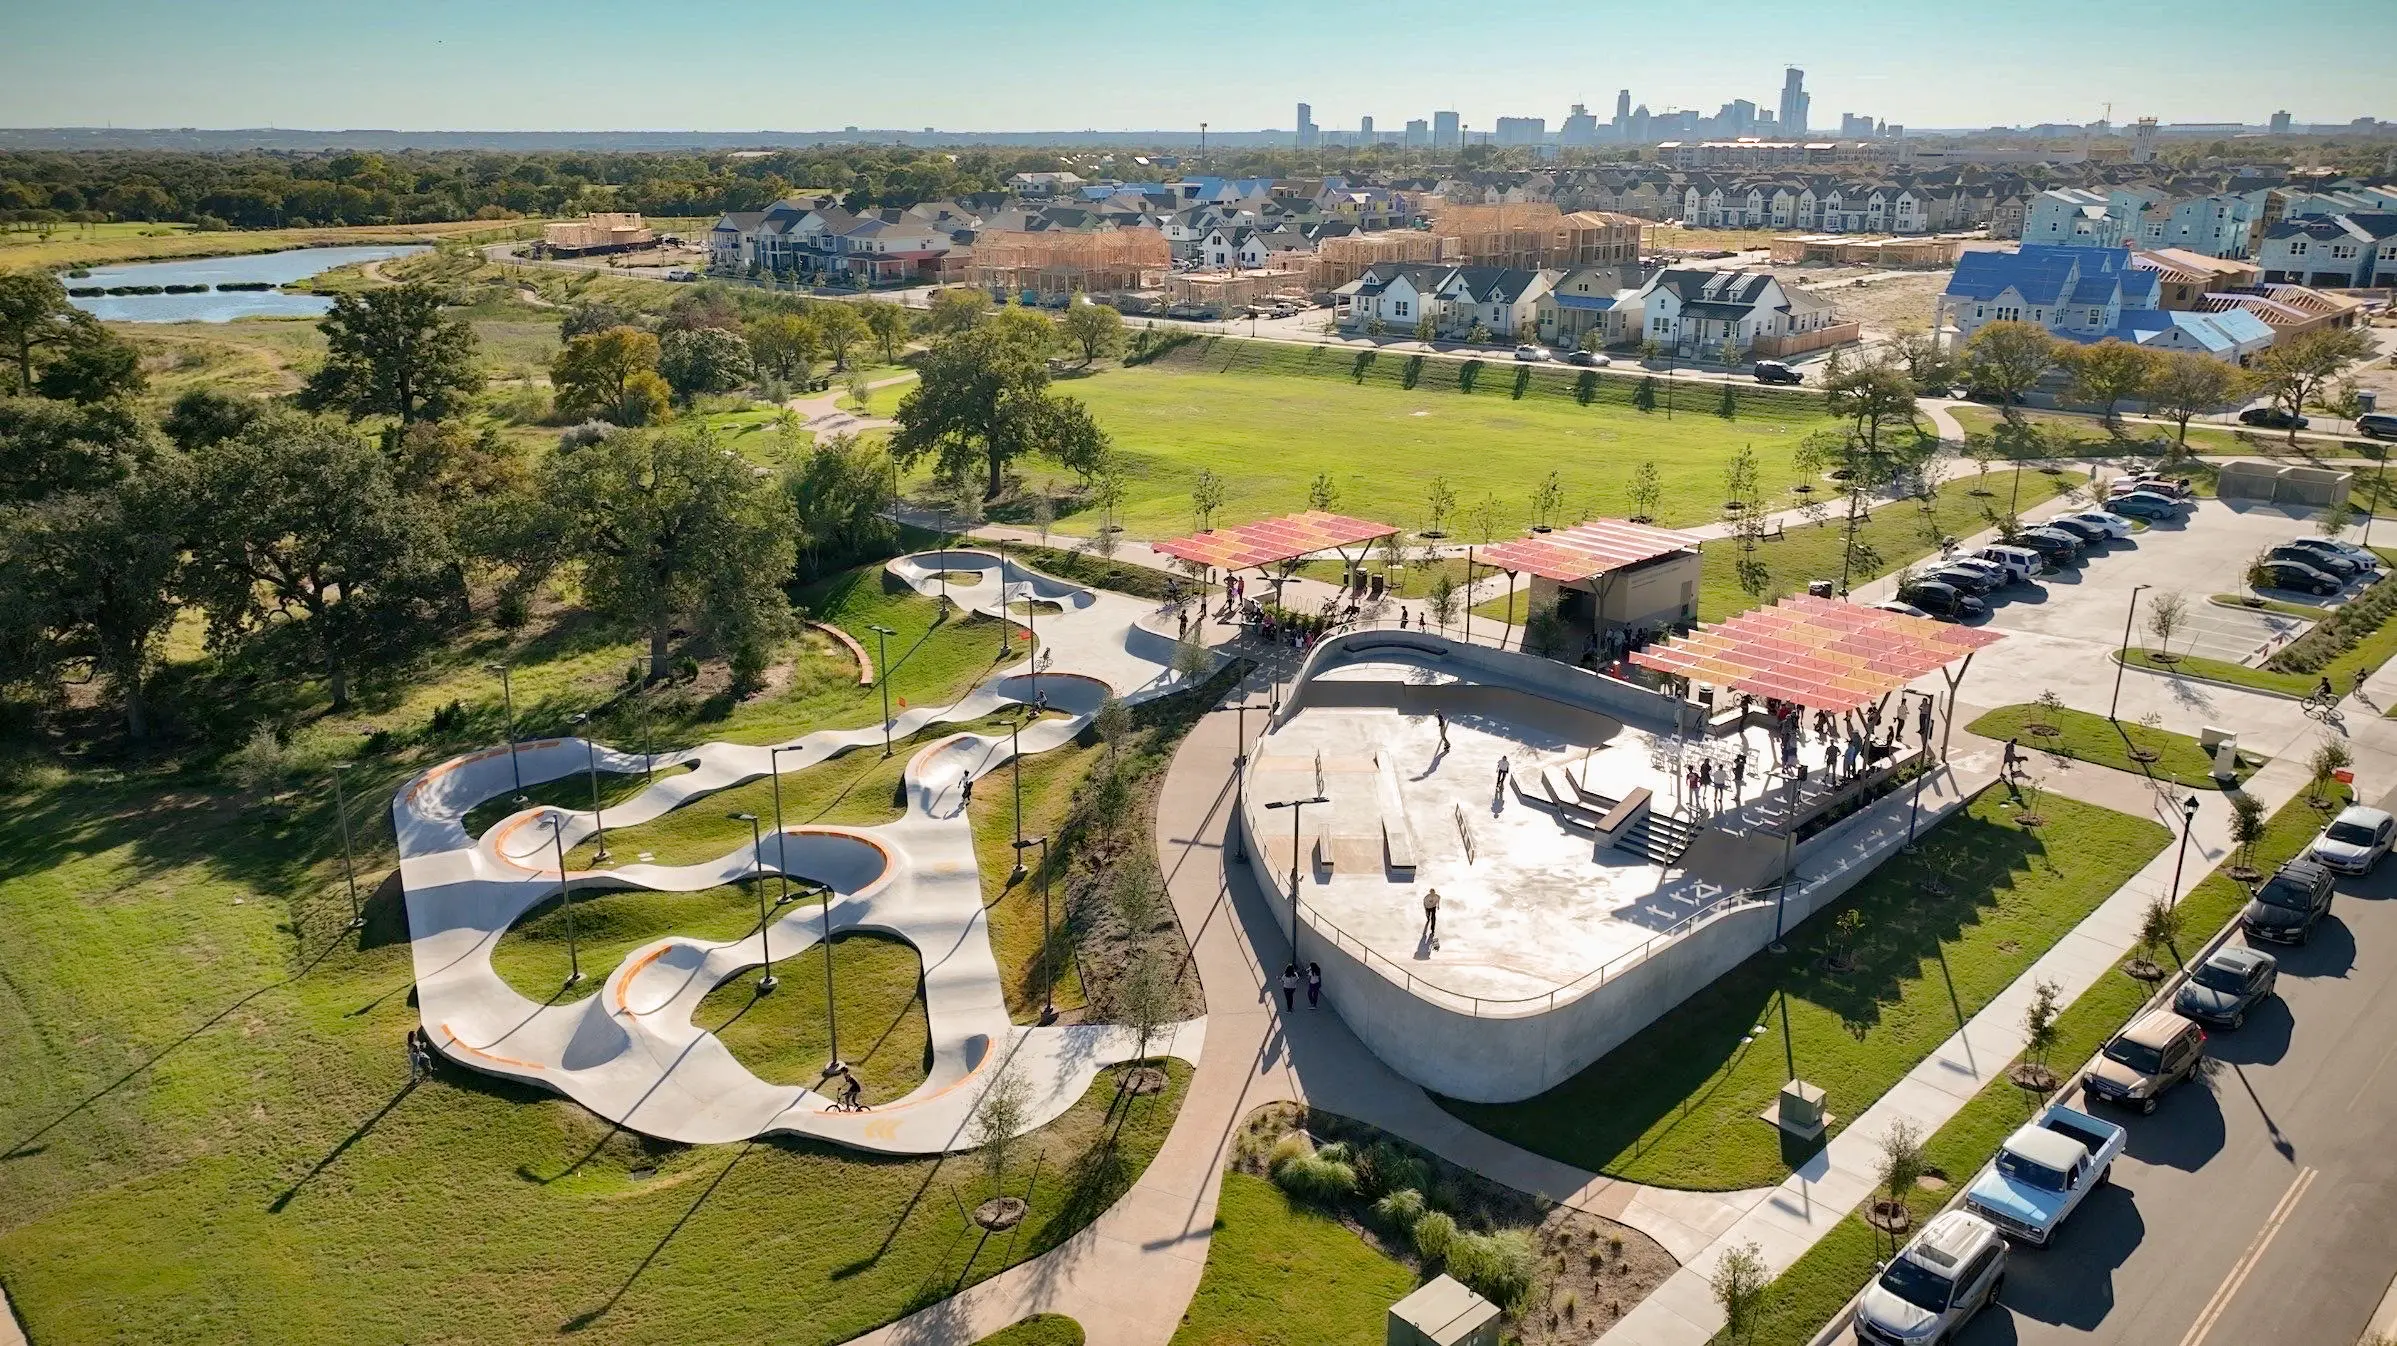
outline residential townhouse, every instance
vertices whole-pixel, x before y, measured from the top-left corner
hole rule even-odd
[[[2257,258],[2266,283],[2289,283],[2328,289],[2382,288],[2397,285],[2397,211],[2314,216],[2285,219],[2265,230]]]
[[[1427,315],[1441,336],[1460,339],[1479,325],[1498,341],[1515,341],[1537,332],[1540,300],[1552,288],[1560,273],[1551,270],[1407,263],[1380,263],[1368,267],[1354,280],[1333,291],[1338,323],[1348,331],[1372,330],[1375,324],[1392,333],[1411,333]]]
[[[1628,301],[1639,306],[1637,340],[1656,342],[1686,358],[1709,358],[1728,344],[1746,350],[1785,343],[1792,338],[1805,338],[1838,326],[1830,302],[1802,291],[1786,289],[1772,273],[1669,268],[1657,273]]]
[[[1640,328],[1639,281],[1641,270],[1637,264],[1575,267],[1562,271],[1536,301],[1535,318],[1540,340],[1561,350],[1581,349],[1591,345],[1612,346],[1637,341]],[[1595,331],[1597,340],[1588,340]]]
[[[2115,248],[2125,244],[2126,220],[2115,212],[2113,201],[2108,194],[2077,186],[2045,190],[2031,199],[2027,208],[2021,236],[2026,247],[2034,245],[2076,246],[2094,248]]]
[[[2162,276],[2157,270],[2135,265],[2129,248],[2026,243],[2016,252],[1970,252],[1963,255],[1937,305],[1933,331],[1944,336],[1951,330],[1959,347],[1990,321],[2020,321],[2040,325],[2057,337],[2083,344],[2114,338],[2153,349],[2196,351],[2227,362],[2242,363],[2275,339],[2271,328],[2243,309],[2218,312],[2172,311],[2162,306]]]
[[[822,198],[790,198],[759,212],[733,212],[722,215],[709,232],[710,267],[724,271],[755,271],[876,284],[896,284],[937,275],[946,256],[980,224],[977,218],[953,205],[935,203],[854,214]]]

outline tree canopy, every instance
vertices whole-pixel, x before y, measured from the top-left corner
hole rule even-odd
[[[422,418],[445,419],[460,410],[485,382],[476,361],[477,341],[469,324],[443,313],[439,293],[427,283],[411,283],[341,295],[319,327],[329,340],[325,364],[307,381],[298,400],[303,409],[340,412],[353,422],[376,414],[396,417],[404,424]]]
[[[156,661],[156,645],[178,612],[176,590],[181,574],[181,522],[184,503],[168,478],[149,475],[88,490],[55,495],[0,516],[0,619],[14,677],[53,684],[81,667],[95,673],[118,701],[129,739],[146,740],[150,730],[146,686]]]
[[[980,466],[985,478],[984,499],[1001,494],[1007,465],[1025,454],[1039,454],[1086,475],[1101,463],[1109,442],[1080,401],[1051,391],[1047,360],[1054,333],[1045,317],[1012,308],[975,327],[941,339],[924,360],[918,385],[899,403],[890,451],[907,467],[930,457],[944,476],[963,478]]]
[[[614,415],[624,404],[639,374],[655,375],[662,355],[657,336],[630,326],[620,326],[573,338],[552,358],[551,377],[557,408],[566,415]]]
[[[2003,415],[2014,420],[2018,403],[2057,362],[2058,341],[2044,327],[2028,322],[2003,320],[1988,323],[1974,333],[1965,345],[1964,362],[1967,377],[1976,388],[2001,396]]]
[[[731,391],[743,386],[753,373],[749,346],[739,332],[715,327],[697,327],[670,332],[660,341],[659,371],[677,398],[686,403],[701,394]]]

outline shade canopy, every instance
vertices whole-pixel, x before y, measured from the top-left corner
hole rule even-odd
[[[1268,566],[1320,551],[1369,542],[1400,531],[1393,525],[1316,510],[1198,533],[1153,544],[1153,550],[1187,562],[1229,570]]]
[[[1696,550],[1700,540],[1694,535],[1621,520],[1599,519],[1543,534],[1538,533],[1479,550],[1478,561],[1502,570],[1528,573],[1560,583],[1581,582],[1684,550]]]
[[[1840,713],[1870,704],[1922,676],[2003,638],[1999,632],[1966,628],[1876,608],[1808,596],[1793,596],[1772,607],[1752,610],[1724,622],[1634,653],[1630,658],[1641,667]]]

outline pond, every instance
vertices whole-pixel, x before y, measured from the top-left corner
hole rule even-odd
[[[204,292],[69,296],[74,306],[103,320],[137,322],[223,322],[242,317],[320,316],[333,306],[329,296],[283,293],[277,288],[226,291],[217,287],[228,285],[262,285],[277,287],[345,266],[412,255],[430,250],[423,244],[292,249],[241,256],[93,267],[87,276],[58,278],[70,291],[128,286],[208,286]]]

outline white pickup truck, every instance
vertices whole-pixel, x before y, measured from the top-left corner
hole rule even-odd
[[[2008,1137],[1990,1168],[1967,1192],[1966,1207],[2017,1241],[2044,1248],[2088,1193],[2108,1182],[2111,1164],[2126,1144],[2127,1132],[2121,1127],[2060,1104]]]

